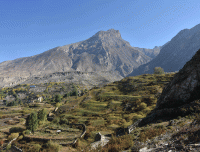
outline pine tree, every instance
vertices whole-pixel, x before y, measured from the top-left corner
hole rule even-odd
[[[47,117],[47,110],[45,108],[38,111],[38,121],[44,121],[42,122],[46,121]]]
[[[55,97],[55,101],[56,103],[61,102],[61,95],[59,94],[58,93]]]
[[[27,117],[26,122],[26,129],[31,130],[31,132],[35,133],[33,132],[37,129],[38,125],[38,120],[37,113],[34,112],[32,113]]]

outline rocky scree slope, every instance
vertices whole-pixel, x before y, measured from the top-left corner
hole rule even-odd
[[[137,50],[130,46],[129,42],[122,39],[121,35],[118,30],[111,29],[107,31],[100,31],[88,39],[87,40],[59,47],[54,48],[45,52],[34,56],[21,58],[11,61],[7,61],[0,63],[0,87],[6,86],[10,86],[22,83],[29,78],[37,76],[42,76],[56,72],[66,72],[73,71],[90,72],[94,72],[98,73],[102,77],[114,76],[117,78],[111,81],[115,81],[120,79],[126,76],[132,72],[136,68],[142,64],[149,62],[152,59],[143,53]]]

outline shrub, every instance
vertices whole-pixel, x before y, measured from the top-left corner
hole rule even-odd
[[[127,149],[131,148],[133,145],[133,137],[129,135],[123,135],[125,136],[116,137],[112,136],[111,140],[109,142],[105,147],[106,148],[103,148],[104,151],[113,152],[115,152],[116,150],[116,152]]]
[[[60,118],[58,117],[57,117],[53,119],[53,123],[58,124],[60,122]]]
[[[34,144],[32,148],[32,151],[35,152],[39,152],[42,146],[38,144]]]
[[[19,121],[20,122],[24,122],[26,120],[24,118],[20,118]]]
[[[10,148],[11,150],[11,144],[9,144],[6,146],[6,150],[7,152]]]
[[[137,106],[137,111],[139,111],[144,110],[147,106],[147,104],[143,102],[138,105]]]
[[[23,135],[21,135],[17,138],[20,140],[23,139]]]
[[[59,151],[61,147],[58,143],[53,143],[52,141],[48,141],[46,144],[47,150],[49,152],[59,152]]]
[[[10,141],[13,140],[13,139],[18,137],[19,135],[19,133],[11,133],[8,137],[9,142]]]
[[[20,127],[13,127],[9,129],[10,134],[11,133],[15,133],[24,131],[24,129]]]
[[[142,132],[140,133],[139,137],[139,141],[144,142],[149,139],[153,139],[151,138],[158,136],[166,131],[164,130],[166,129],[159,127],[161,126],[153,128],[146,129]]]
[[[60,103],[56,103],[56,107],[59,107],[63,104]]]
[[[69,123],[68,119],[64,118],[61,118],[60,120],[60,124],[69,124]]]
[[[23,130],[23,135],[27,135],[30,134],[31,131],[29,130],[25,130],[24,132]]]
[[[154,74],[164,74],[164,72],[163,68],[159,67],[155,67],[154,70]]]

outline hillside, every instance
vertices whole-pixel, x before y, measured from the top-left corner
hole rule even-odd
[[[199,39],[200,35],[200,24],[199,24],[194,27],[190,29],[185,29],[181,31],[175,36],[167,43],[161,48],[160,52],[154,59],[149,62],[145,64],[140,66],[132,72],[129,76],[134,76],[143,74],[148,73],[153,73],[153,69],[156,67],[161,67],[163,68],[165,72],[171,72],[178,71],[183,67],[185,63],[191,59],[198,50],[200,47]]]
[[[114,82],[101,87],[96,87],[90,90],[85,90],[79,97],[73,95],[73,93],[68,94],[67,92],[73,91],[76,86],[67,86],[70,90],[65,90],[61,95],[61,102],[58,104],[55,103],[55,95],[61,93],[59,88],[66,89],[60,86],[66,86],[62,83],[51,83],[47,84],[49,90],[42,92],[46,98],[43,102],[26,103],[16,106],[2,106],[0,118],[12,118],[15,123],[1,127],[0,128],[1,129],[5,130],[0,132],[2,140],[3,139],[7,138],[6,134],[12,134],[8,129],[18,126],[23,132],[20,137],[14,144],[27,151],[31,151],[30,147],[35,148],[35,144],[41,145],[40,149],[45,151],[46,143],[34,141],[30,142],[28,138],[38,139],[42,138],[62,141],[62,145],[61,149],[65,150],[76,151],[89,150],[91,146],[94,147],[104,141],[96,141],[95,139],[99,131],[105,138],[105,142],[108,144],[104,148],[98,147],[103,151],[114,149],[118,151],[127,149],[138,150],[146,147],[157,149],[161,148],[168,149],[161,144],[174,142],[175,147],[180,146],[180,142],[188,143],[186,136],[193,142],[198,141],[193,137],[196,133],[196,129],[189,126],[193,121],[195,119],[200,119],[193,114],[183,117],[179,116],[172,119],[172,122],[165,120],[139,127],[136,125],[135,129],[127,135],[123,135],[127,127],[138,122],[141,118],[145,118],[156,106],[157,100],[160,96],[164,87],[173,79],[175,73],[167,73],[169,74],[157,75],[149,74],[125,78],[120,81]],[[35,133],[29,135],[25,130],[25,125],[22,123],[27,114],[35,111],[37,112],[44,108],[48,108],[49,116],[48,121],[41,123]],[[80,127],[73,126],[69,124],[86,124],[86,133],[83,138],[79,138],[78,143],[72,147],[66,145],[66,143],[70,144],[77,136],[80,136],[81,132]],[[180,129],[182,132],[184,128],[190,128],[190,135],[186,132],[183,140],[180,136]],[[60,135],[55,133],[55,129],[61,129],[71,133],[63,137],[65,133]],[[8,95],[13,92],[11,88],[6,88],[1,91],[4,96]],[[27,90],[27,94],[31,94],[36,91],[36,87],[31,89]],[[57,110],[54,109],[54,106],[61,106]],[[14,91],[18,94],[19,86]],[[69,127],[69,131],[65,129]],[[41,86],[46,84],[43,84],[37,86]],[[18,120],[21,123],[17,123]],[[119,137],[115,137],[116,134]],[[172,147],[168,147],[169,150]]]
[[[103,135],[115,133],[116,129],[120,127],[126,127],[136,121],[137,119],[145,117],[156,105],[157,97],[162,92],[162,88],[171,80],[174,74],[167,74],[162,76],[144,75],[136,77],[132,77],[126,78],[120,81],[109,84],[103,87],[97,87],[88,91],[89,92],[85,91],[83,95],[79,97],[67,96],[67,92],[73,91],[73,86],[67,86],[63,83],[56,83],[38,84],[36,88],[32,88],[28,85],[17,86],[14,88],[4,88],[1,93],[4,99],[15,91],[17,95],[24,103],[17,106],[6,107],[8,108],[5,112],[5,108],[2,108],[1,112],[1,118],[5,118],[9,117],[9,113],[11,108],[13,109],[12,114],[13,116],[18,115],[19,118],[24,118],[24,114],[44,108],[52,109],[55,105],[54,98],[56,94],[63,92],[61,95],[62,97],[62,104],[55,114],[52,122],[45,123],[45,126],[53,125],[58,118],[60,119],[57,125],[61,124],[61,120],[66,120],[70,123],[81,123],[86,124],[87,128],[86,136],[83,141],[79,141],[85,143],[79,148],[83,148],[87,145],[94,141],[94,137],[96,133],[100,131]],[[32,99],[31,97],[36,96],[40,96],[44,97],[44,101],[42,103],[38,103],[38,101],[31,103],[26,102],[27,98],[21,99],[21,94],[24,94]],[[41,93],[36,91],[37,89],[48,88],[48,91],[44,90]],[[22,141],[19,141],[19,147],[23,147],[25,148]],[[20,126],[24,129],[24,124]],[[68,89],[63,88],[65,85]],[[80,90],[84,90],[81,87]],[[1,136],[4,137],[4,134]],[[30,143],[27,144],[30,146]],[[44,128],[44,126],[40,127]]]

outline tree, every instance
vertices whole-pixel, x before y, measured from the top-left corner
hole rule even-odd
[[[55,101],[56,103],[61,102],[61,95],[59,94],[58,93],[55,97]]]
[[[11,90],[11,93],[14,97],[16,94],[15,90]]]
[[[73,86],[73,90],[71,94],[73,96],[78,96],[78,90],[76,86],[74,84]]]
[[[70,97],[70,92],[69,92],[64,95],[65,99],[66,97]]]
[[[62,91],[66,90],[66,87],[64,86],[63,85],[61,89]]]
[[[8,103],[8,101],[7,100],[3,100],[4,105],[7,105]]]
[[[38,111],[38,121],[42,121],[42,122],[46,121],[47,117],[47,110],[44,108]]]
[[[33,132],[37,129],[38,125],[38,119],[37,114],[38,113],[34,112],[32,113],[27,117],[26,122],[26,128],[27,130],[31,130],[31,132],[35,133]]]
[[[155,67],[154,70],[154,74],[164,74],[164,69],[160,67]]]

